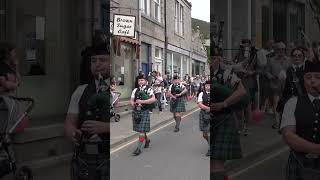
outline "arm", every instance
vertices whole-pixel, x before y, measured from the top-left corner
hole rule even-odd
[[[73,141],[74,141],[74,138],[73,133],[79,130],[76,125],[78,117],[78,115],[77,114],[69,113],[68,113],[66,118],[64,126],[65,128],[64,127],[65,136],[66,136],[68,140]]]
[[[225,99],[223,103],[226,105],[224,106],[228,106],[233,104],[239,101],[241,97],[245,95],[246,93],[246,91],[241,81],[239,81],[236,89],[227,99]]]
[[[210,107],[206,106],[201,102],[198,102],[198,107],[204,110],[210,110]]]
[[[151,104],[155,102],[156,101],[155,96],[156,95],[152,95],[151,98],[150,98],[147,100],[141,100],[142,103],[140,104]]]
[[[288,127],[284,127],[282,131],[283,137],[284,140],[289,147],[298,152],[311,153],[315,154],[320,155],[320,145],[308,141],[302,138],[296,134],[296,126],[286,126]]]

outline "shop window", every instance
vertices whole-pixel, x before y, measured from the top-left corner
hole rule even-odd
[[[157,48],[156,46],[155,51],[155,58],[159,60],[163,59],[162,58],[162,49],[161,48]]]

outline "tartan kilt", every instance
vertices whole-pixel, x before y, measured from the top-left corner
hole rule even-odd
[[[170,112],[174,113],[177,112],[186,112],[185,103],[184,98],[182,97],[180,97],[175,100],[171,99],[170,104]]]
[[[315,170],[308,170],[303,172],[303,168],[302,166],[295,157],[292,151],[290,151],[290,155],[289,156],[287,165],[286,170],[286,180],[316,180],[320,179],[320,171],[319,169]],[[301,175],[304,174],[306,175]],[[306,176],[307,173],[307,178]],[[310,172],[312,171],[312,173]]]
[[[150,132],[150,117],[149,110],[144,110],[138,111],[134,110],[132,113],[133,127],[133,131],[140,132]],[[141,119],[141,120],[138,124],[134,119],[134,115],[136,114],[140,115]]]
[[[203,111],[205,110],[201,110],[199,116],[200,116],[199,121],[199,125],[200,131],[204,132],[208,132],[206,133],[210,132],[210,113],[208,112]]]
[[[242,153],[240,141],[240,137],[237,130],[236,121],[234,116],[233,113],[229,114],[228,114],[223,113],[214,117],[213,117],[212,121],[218,121],[219,123],[213,127],[212,125],[211,129],[212,127],[211,136],[211,156],[213,159],[220,160],[226,160],[239,159],[242,157]]]

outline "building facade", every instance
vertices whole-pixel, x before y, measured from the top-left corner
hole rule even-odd
[[[205,44],[204,40],[201,35],[199,28],[197,29],[192,31],[192,56],[191,54],[192,62],[192,70],[190,75],[194,76],[197,75],[205,75],[209,74],[207,64],[208,66],[207,60],[208,62],[207,56],[207,52],[204,42]]]

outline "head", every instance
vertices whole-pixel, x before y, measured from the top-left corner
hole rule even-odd
[[[157,75],[157,71],[152,71],[151,75],[155,77]]]
[[[109,54],[107,46],[103,45],[100,46],[95,48],[94,48],[91,55],[91,72],[95,79],[98,79],[98,75],[100,74],[105,78],[107,78],[109,75],[110,77],[110,67],[111,69],[110,62],[110,54]]]
[[[290,55],[291,55],[292,62],[294,65],[298,65],[303,63],[305,58],[305,56],[304,52],[302,48],[295,48],[291,51]]]
[[[205,90],[208,92],[210,92],[210,84],[211,86],[210,81],[206,81],[205,84]]]
[[[267,50],[271,50],[273,48],[274,42],[273,40],[268,40],[265,45],[265,47]]]
[[[311,95],[315,96],[315,97],[320,95],[320,64],[318,63],[313,63],[309,61],[306,61],[305,68],[304,79],[304,83],[307,93],[311,94]]]
[[[16,48],[13,44],[6,42],[0,42],[0,62],[4,62],[8,64],[12,64],[16,65],[18,60],[17,59]]]
[[[280,43],[276,43],[275,46],[275,52],[277,57],[280,58],[284,57],[285,55],[286,45],[282,42],[278,42]]]
[[[212,72],[213,72],[218,69],[219,69],[220,64],[222,60],[222,57],[219,55],[215,56],[213,56],[211,60],[210,65],[211,67],[210,68]]]
[[[173,78],[173,83],[176,84],[180,83],[180,79],[179,76],[175,75]]]
[[[146,79],[145,75],[139,75],[138,77],[138,81],[139,87],[141,87],[145,86],[147,82]]]

